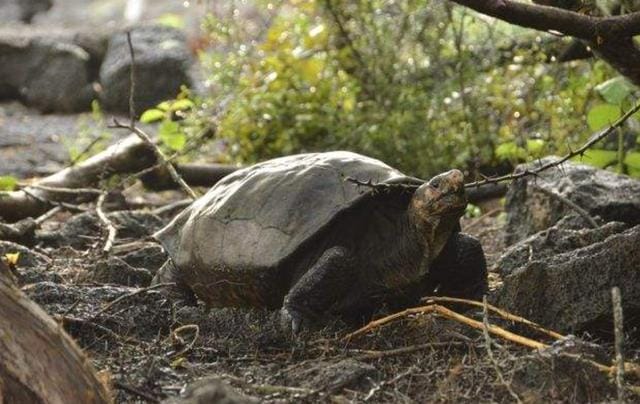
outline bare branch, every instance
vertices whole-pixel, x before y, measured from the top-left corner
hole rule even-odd
[[[167,170],[175,182],[194,200],[198,197],[195,193],[177,172],[175,168],[167,157],[145,132],[136,126],[135,121],[134,97],[135,85],[135,52],[132,43],[131,36],[131,32],[127,32],[127,40],[129,47],[130,55],[132,63],[130,81],[130,97],[129,101],[130,117],[130,122],[128,126],[121,123],[115,118],[113,118],[113,125],[110,125],[111,128],[118,128],[127,129],[134,133],[148,146],[153,150],[157,158]]]
[[[528,169],[497,177],[491,178],[486,178],[482,180],[465,184],[465,188],[479,187],[486,184],[490,184],[513,180],[528,176],[535,176],[544,171],[550,168],[559,166],[563,163],[576,156],[582,155],[595,144],[613,133],[619,128],[634,114],[640,110],[640,103],[636,103],[634,107],[632,108],[605,130],[594,135],[579,148],[566,154],[557,160],[549,162],[531,170]]]

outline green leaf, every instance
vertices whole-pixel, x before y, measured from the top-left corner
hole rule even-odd
[[[596,131],[608,126],[618,119],[622,114],[621,108],[619,106],[610,104],[600,104],[590,109],[587,115],[587,122],[591,130]]]
[[[172,13],[168,13],[163,15],[156,19],[156,21],[158,24],[178,29],[183,29],[185,26],[185,22],[183,17],[177,14]]]
[[[526,144],[528,152],[532,155],[541,155],[546,144],[545,140],[539,139],[526,139]]]
[[[496,156],[501,160],[522,160],[526,159],[527,155],[527,151],[521,147],[517,146],[515,142],[506,142],[498,145],[495,151]]]
[[[181,131],[178,123],[171,121],[165,121],[160,125],[158,134],[163,143],[173,150],[175,151],[179,151],[183,149],[186,143],[186,135]]]
[[[139,120],[143,123],[150,123],[155,122],[161,120],[165,118],[165,113],[161,110],[153,108],[153,109],[146,110],[141,116]]]
[[[171,107],[171,103],[168,101],[164,101],[160,103],[155,107],[158,109],[165,112],[169,111]]]
[[[607,167],[617,160],[617,152],[612,150],[595,149],[591,149],[586,151],[582,157],[578,156],[574,157],[572,160],[591,165],[599,168],[603,168]]]
[[[634,89],[633,85],[626,80],[623,76],[619,76],[606,81],[596,86],[595,89],[607,103],[619,106],[621,106],[624,100],[631,94]]]
[[[629,152],[625,157],[624,163],[627,167],[629,175],[638,178],[640,177],[640,152]]]
[[[16,178],[12,176],[0,176],[0,191],[10,191],[14,190],[17,186],[18,182],[17,178]]]
[[[194,102],[188,99],[181,99],[175,101],[171,103],[170,110],[173,111],[182,111],[190,109],[194,107]]]
[[[480,207],[476,205],[470,203],[466,205],[465,212],[465,217],[470,218],[475,218],[481,216],[482,212]]]

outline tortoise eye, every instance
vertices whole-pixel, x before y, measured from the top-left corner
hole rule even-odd
[[[430,184],[433,188],[438,189],[440,185],[440,178],[435,178],[431,180]]]

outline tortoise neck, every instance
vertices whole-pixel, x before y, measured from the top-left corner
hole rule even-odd
[[[459,218],[455,214],[449,215],[434,215],[426,217],[414,214],[410,208],[407,212],[408,231],[413,234],[412,236],[415,244],[423,247],[423,258],[425,265],[429,264],[439,255],[450,236],[456,229],[459,224]]]

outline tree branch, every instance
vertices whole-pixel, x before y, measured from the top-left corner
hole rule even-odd
[[[566,35],[594,42],[622,37],[632,37],[640,34],[640,12],[618,16],[596,17],[554,7],[524,3],[508,0],[450,0],[456,3],[474,10],[483,14],[491,16],[512,24],[543,31],[556,31]]]

